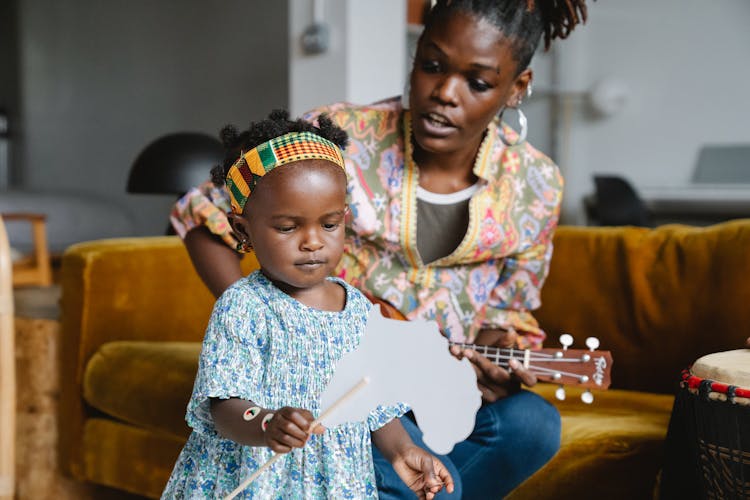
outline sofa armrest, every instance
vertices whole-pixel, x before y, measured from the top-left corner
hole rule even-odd
[[[180,239],[175,236],[106,239],[80,243],[67,248],[62,259],[61,282],[62,289],[61,308],[61,381],[60,420],[65,429],[61,434],[61,465],[75,476],[80,478],[83,458],[80,454],[84,420],[91,411],[83,402],[81,384],[87,363],[103,344],[113,341],[129,340],[146,341],[201,341],[215,300],[197,274]],[[248,272],[257,267],[257,261],[250,255],[243,260],[243,271]]]
[[[70,246],[64,253],[62,263],[62,281],[61,315],[65,346],[75,346],[79,369],[103,343],[117,340],[172,340],[195,341],[201,340],[214,300],[192,267],[187,253],[178,237],[140,237],[91,241]]]

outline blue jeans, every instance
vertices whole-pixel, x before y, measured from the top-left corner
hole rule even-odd
[[[479,499],[502,498],[551,459],[560,447],[560,417],[556,408],[539,396],[531,392],[523,390],[494,403],[483,405],[477,413],[475,427],[472,433],[465,441],[458,443],[448,455],[436,455],[450,471],[455,483],[454,494],[448,495],[444,490],[435,497],[441,499]],[[402,499],[413,499],[414,495],[397,475],[390,464],[373,445],[373,454],[378,493],[381,500]],[[422,433],[411,418],[401,417],[401,421],[414,443],[431,452],[422,440]]]

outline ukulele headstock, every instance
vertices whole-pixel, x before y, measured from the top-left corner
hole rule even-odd
[[[539,381],[554,383],[560,386],[555,393],[556,399],[565,400],[565,385],[587,389],[580,397],[584,403],[590,404],[594,400],[590,389],[607,389],[611,382],[611,375],[612,357],[610,351],[598,351],[599,341],[594,337],[586,338],[586,344],[589,350],[579,349],[569,349],[573,342],[572,336],[565,334],[560,337],[561,348],[546,348],[536,351],[532,351],[529,357],[528,368],[535,373]]]

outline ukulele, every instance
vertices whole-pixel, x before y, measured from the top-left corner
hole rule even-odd
[[[563,348],[544,348],[536,350],[512,348],[503,348],[466,343],[449,341],[449,345],[455,345],[461,348],[474,350],[502,368],[509,370],[509,359],[515,359],[527,369],[535,374],[538,381],[559,384],[554,396],[560,401],[566,398],[564,386],[574,386],[586,389],[581,395],[581,400],[587,404],[592,403],[594,398],[591,389],[607,390],[611,382],[612,357],[610,351],[598,351],[599,341],[594,336],[586,339],[588,350],[568,348],[573,344],[572,335],[564,334],[559,338]],[[379,305],[383,316],[391,319],[406,320],[405,316],[388,302],[368,295],[369,301]]]

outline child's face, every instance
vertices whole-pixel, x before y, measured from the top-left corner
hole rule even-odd
[[[250,197],[243,216],[235,220],[235,230],[246,233],[264,273],[281,289],[294,297],[296,291],[307,290],[325,283],[325,278],[331,275],[343,252],[346,203],[346,178],[341,168],[321,160],[311,160],[280,167],[265,176]]]

